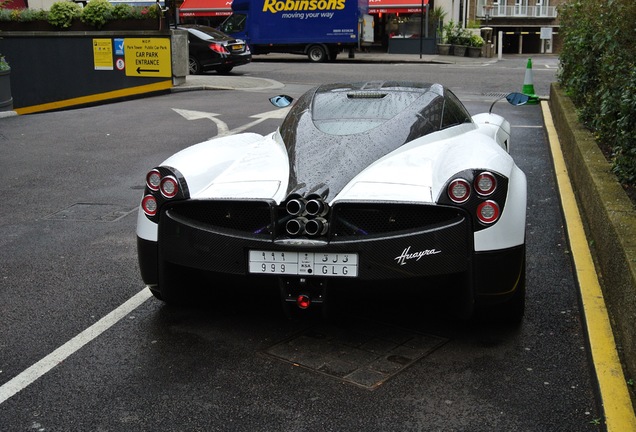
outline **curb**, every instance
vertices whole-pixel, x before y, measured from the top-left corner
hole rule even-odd
[[[636,315],[636,213],[630,200],[611,171],[611,166],[597,145],[591,133],[579,124],[574,105],[557,84],[553,83],[550,90],[550,106],[577,200],[598,273],[621,359],[624,365],[626,378],[636,378]]]
[[[566,226],[566,232],[579,288],[582,313],[589,343],[589,347],[602,403],[607,432],[636,431],[636,418],[618,352],[604,297],[585,232],[567,167],[565,162],[564,153],[554,123],[548,102],[541,102],[545,125],[552,154],[556,178]]]
[[[17,115],[17,112],[15,111],[0,111],[0,118],[3,118],[15,116]]]

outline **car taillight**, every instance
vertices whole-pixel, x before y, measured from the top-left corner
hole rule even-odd
[[[156,215],[158,207],[156,198],[154,196],[150,195],[146,195],[142,200],[141,206],[145,214],[149,216],[153,216]]]
[[[498,205],[495,201],[488,200],[481,203],[477,208],[477,217],[479,221],[485,224],[491,224],[495,222],[499,218],[500,210]]]
[[[487,172],[483,172],[476,176],[474,181],[474,185],[475,189],[479,195],[485,196],[489,196],[495,191],[496,187],[496,179],[493,174]]]
[[[146,179],[146,184],[149,189],[153,191],[158,191],[160,186],[161,179],[161,175],[159,171],[155,169],[153,169],[147,174]]]
[[[449,184],[448,189],[448,193],[449,197],[453,202],[457,203],[461,203],[465,202],[469,199],[470,195],[470,184],[466,180],[462,179],[455,179]]]
[[[509,181],[507,177],[496,172],[482,169],[466,169],[453,175],[440,193],[437,203],[457,207],[464,210],[472,222],[472,228],[474,232],[489,228],[502,217],[506,203]]]
[[[175,168],[160,166],[152,169],[147,173],[145,179],[146,183],[144,195],[140,205],[141,209],[147,217],[156,222],[161,209],[164,204],[169,201],[189,199],[189,192],[187,184],[181,174]]]
[[[160,183],[160,188],[161,192],[164,197],[169,199],[175,197],[179,191],[178,182],[174,177],[169,176],[163,178]]]
[[[216,43],[211,43],[209,46],[210,49],[220,54],[229,54],[229,52],[226,48],[226,47],[220,44]]]

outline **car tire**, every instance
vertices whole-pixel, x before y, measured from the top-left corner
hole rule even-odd
[[[155,289],[149,288],[149,289],[154,297],[159,300],[164,301],[163,296],[162,298],[161,292]]]
[[[524,258],[518,282],[513,295],[505,302],[491,306],[487,312],[495,321],[502,324],[512,326],[516,326],[520,325],[525,314],[526,290],[526,270],[525,255]]]
[[[206,285],[204,276],[204,272],[194,269],[184,267],[166,262],[165,261],[161,267],[158,287],[159,291],[155,296],[164,302],[170,305],[181,306],[189,306],[196,303],[200,295],[202,290]]]
[[[216,68],[217,73],[222,74],[226,74],[230,73],[233,69],[233,66],[221,66]]]
[[[307,55],[309,60],[314,63],[321,63],[327,61],[327,52],[325,48],[320,45],[311,45],[307,51]]]
[[[189,72],[190,75],[197,75],[202,73],[202,67],[199,61],[194,57],[190,56],[188,60]]]

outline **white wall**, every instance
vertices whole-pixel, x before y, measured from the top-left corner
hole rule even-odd
[[[58,0],[29,0],[28,2],[30,10],[31,9],[36,9],[49,10],[52,5],[57,1],[60,1]]]

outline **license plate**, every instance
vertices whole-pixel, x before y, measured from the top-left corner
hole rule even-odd
[[[232,45],[231,47],[232,51],[241,51],[243,50],[243,46],[241,45]]]
[[[358,273],[358,253],[332,253],[273,251],[251,250],[249,253],[249,273],[267,274],[313,276],[334,277],[357,277]]]

